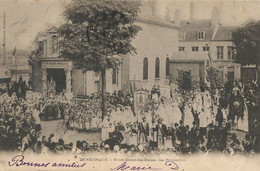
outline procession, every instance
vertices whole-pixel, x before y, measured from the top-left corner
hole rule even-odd
[[[241,89],[234,87],[231,95],[230,100],[238,95],[243,97],[243,111],[232,112],[232,106],[225,108],[220,105],[220,94],[218,99],[214,99],[214,110],[211,110],[210,100],[208,92],[197,92],[193,102],[190,106],[185,109],[185,117],[183,118],[178,102],[179,98],[177,94],[173,92],[171,98],[167,93],[151,94],[155,91],[150,92],[146,102],[145,108],[140,111],[134,110],[134,99],[133,95],[129,94],[123,98],[120,92],[114,92],[110,97],[107,113],[102,121],[100,106],[100,95],[94,94],[80,102],[76,101],[70,101],[64,96],[58,95],[51,99],[46,99],[39,93],[27,91],[25,99],[17,97],[14,92],[10,97],[7,93],[1,94],[1,140],[3,140],[1,146],[2,150],[13,151],[20,151],[23,153],[35,153],[40,154],[49,152],[54,153],[70,152],[77,154],[84,154],[92,151],[99,152],[119,152],[124,154],[137,153],[147,154],[154,153],[167,153],[186,154],[214,152],[218,151],[225,154],[244,154],[252,155],[256,147],[255,145],[257,137],[253,130],[249,135],[248,116],[248,111],[245,103],[252,103],[247,101],[244,95],[245,88],[243,85]],[[41,120],[51,119],[62,119],[62,128],[66,134],[66,130],[86,133],[90,131],[98,131],[101,135],[101,140],[90,145],[87,140],[71,142],[66,145],[61,137],[56,137],[54,132],[49,135],[42,135],[41,128]],[[244,137],[238,138],[233,130],[238,130],[244,132]],[[254,119],[253,128],[255,130],[259,129],[259,121]],[[253,91],[253,87],[250,87],[250,91]],[[231,104],[227,100],[225,104]],[[51,112],[53,116],[49,114]]]
[[[19,7],[4,1],[2,22],[3,40],[3,48],[1,53],[0,78],[0,151],[24,155],[31,154],[38,156],[48,154],[82,156],[90,154],[118,154],[128,157],[167,154],[171,156],[188,156],[214,154],[220,154],[226,156],[256,156],[260,151],[260,96],[259,31],[260,25],[259,18],[235,21],[233,27],[229,26],[228,19],[223,18],[222,3],[206,4],[211,8],[198,10],[201,6],[201,2],[190,1],[178,6],[177,2],[159,2],[155,0],[74,0],[70,2],[63,0],[50,2],[38,2],[33,5],[26,2],[20,2],[22,15],[12,15],[12,11]],[[29,12],[25,13],[22,9],[31,5],[35,12],[40,10],[38,18]],[[205,11],[209,14],[198,20],[198,11]],[[32,27],[32,23],[37,23]]]

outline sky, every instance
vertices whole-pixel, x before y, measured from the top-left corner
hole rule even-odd
[[[71,1],[69,0],[0,0],[0,40],[2,45],[3,40],[3,13],[5,10],[6,18],[6,47],[9,51],[14,49],[15,46],[18,49],[29,49],[38,32],[46,30],[49,27],[54,25],[59,26],[64,20],[62,14],[65,6]],[[195,3],[195,19],[210,19],[211,15],[211,11],[213,7],[217,7],[220,11],[221,17],[221,21],[223,25],[239,25],[249,19],[260,20],[260,0],[245,0],[241,1],[235,0],[217,0],[213,1],[207,0],[193,0]],[[157,0],[158,10],[158,17],[164,19],[168,7],[170,15],[173,21],[175,9],[179,9],[181,14],[181,19],[189,19],[190,4],[191,0]],[[1,45],[0,49],[2,52],[2,47]]]

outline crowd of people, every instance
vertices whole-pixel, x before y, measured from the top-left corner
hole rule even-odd
[[[184,114],[179,107],[179,102],[181,97],[173,93],[167,93],[167,91],[171,91],[165,87],[164,93],[160,93],[159,89],[154,88],[151,92],[144,108],[139,111],[134,109],[134,97],[129,92],[125,97],[121,91],[108,95],[107,113],[102,120],[102,114],[100,105],[101,97],[97,94],[93,94],[85,99],[77,101],[70,101],[62,96],[57,96],[51,99],[44,98],[40,93],[32,92],[28,92],[25,99],[17,97],[15,93],[10,96],[5,93],[0,96],[0,136],[1,142],[0,146],[2,150],[18,150],[24,152],[47,153],[59,153],[68,151],[80,154],[91,152],[115,152],[127,154],[143,153],[141,154],[162,153],[190,154],[205,152],[219,152],[231,154],[240,153],[252,154],[256,149],[256,145],[259,140],[257,130],[260,130],[259,121],[255,118],[252,126],[255,132],[245,135],[244,139],[240,139],[231,131],[235,128],[239,128],[245,132],[248,132],[248,115],[247,104],[255,105],[250,96],[254,95],[252,86],[242,86],[234,84],[227,100],[221,88],[213,100],[208,91],[202,92],[196,92],[191,102],[185,107]],[[96,131],[101,131],[101,141],[90,144],[86,140],[73,142],[66,144],[62,138],[56,138],[54,133],[47,136],[41,134],[41,120],[52,114],[56,112],[55,118],[63,118],[64,134],[68,128],[79,132]],[[230,105],[241,97],[244,99],[240,104],[245,107],[232,109]],[[224,107],[223,102],[231,104]],[[167,98],[162,94],[168,94]]]

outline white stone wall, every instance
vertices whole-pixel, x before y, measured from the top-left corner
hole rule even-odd
[[[87,71],[85,74],[83,79],[85,87],[85,95],[90,95],[93,93],[97,93],[95,92],[101,91],[101,85],[100,74],[98,75],[96,75],[96,73],[92,71]],[[112,93],[115,91],[121,90],[121,71],[119,68],[118,73],[117,79],[118,77],[118,83],[116,84],[112,84],[112,69],[108,69],[106,72],[106,91],[110,93]]]
[[[141,86],[145,89],[151,89],[155,85],[163,84],[163,85],[167,83],[166,74],[166,58],[171,56],[175,52],[177,51],[178,45],[178,31],[179,30],[163,26],[142,22],[138,22],[137,24],[142,27],[143,30],[139,32],[135,39],[133,40],[133,44],[137,49],[137,54],[130,56],[130,71],[129,80],[135,80],[141,83]],[[148,59],[148,80],[143,80],[143,61],[146,56]],[[155,61],[157,57],[160,59],[160,78],[155,80]]]

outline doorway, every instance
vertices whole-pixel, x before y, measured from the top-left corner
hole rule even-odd
[[[54,86],[53,88],[55,89],[56,93],[57,94],[58,94],[64,91],[65,89],[66,91],[66,77],[64,69],[47,69],[47,80],[48,84],[50,84]]]

